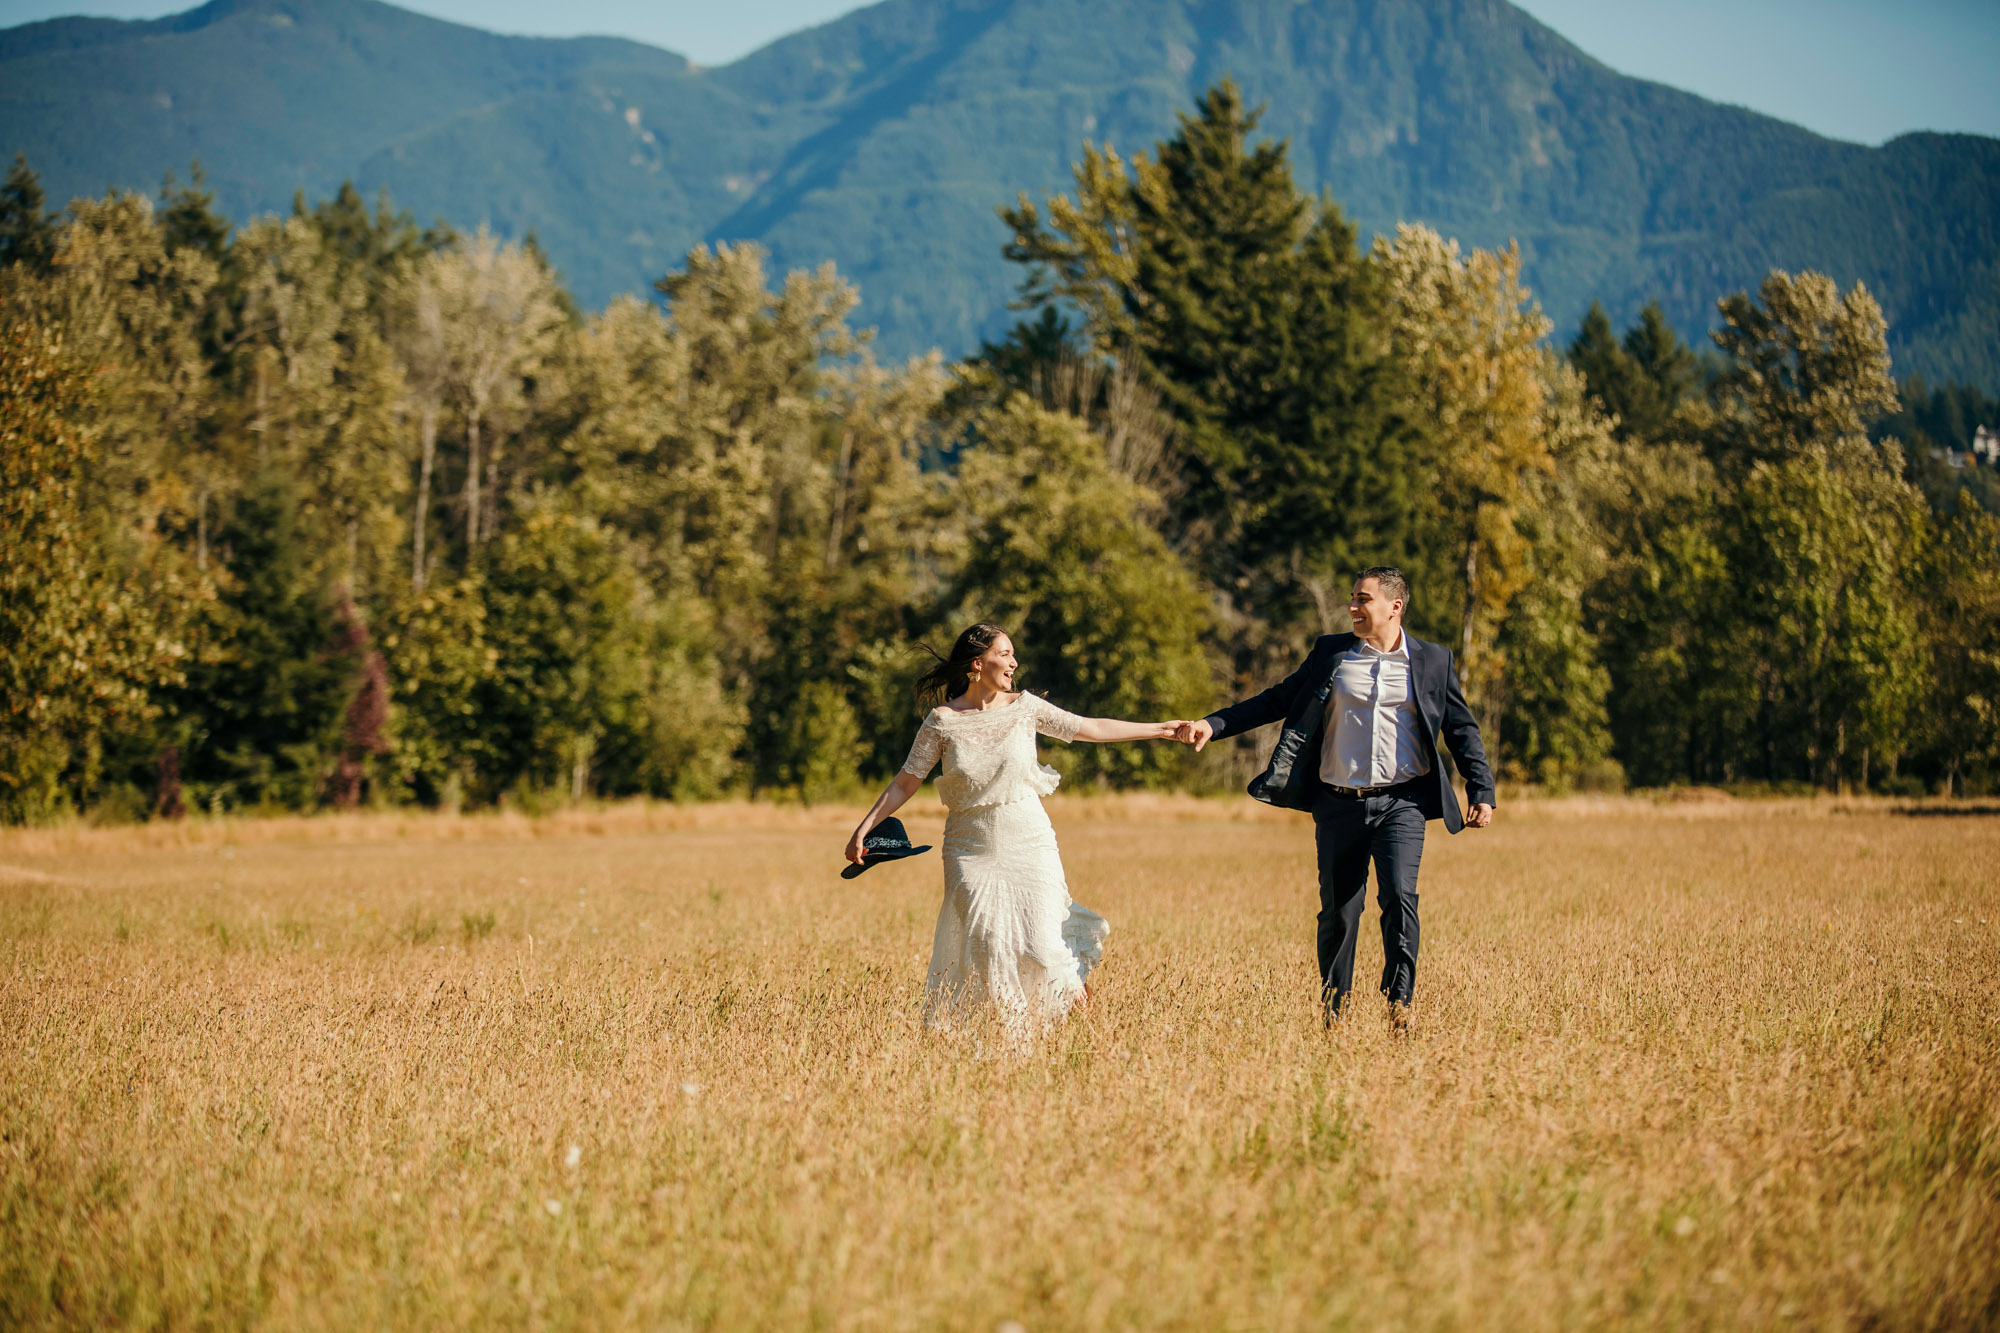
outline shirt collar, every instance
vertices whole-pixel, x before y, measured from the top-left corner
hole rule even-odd
[[[1398,659],[1405,662],[1409,662],[1409,638],[1406,630],[1399,631],[1399,639],[1396,647],[1386,652],[1377,649],[1371,644],[1357,636],[1354,651],[1370,656]]]

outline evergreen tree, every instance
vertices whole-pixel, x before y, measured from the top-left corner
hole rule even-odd
[[[379,193],[372,213],[351,180],[343,182],[332,198],[307,207],[303,194],[295,196],[292,215],[313,225],[330,250],[345,262],[367,270],[390,273],[459,241],[458,233],[442,220],[427,228],[419,228],[408,211],[396,211],[386,190]]]
[[[1657,301],[1650,301],[1642,309],[1638,320],[1624,335],[1623,346],[1651,387],[1650,401],[1636,419],[1635,437],[1654,441],[1664,437],[1677,406],[1698,392],[1701,366],[1692,349],[1682,342]]]
[[[283,466],[273,466],[247,484],[215,537],[220,596],[206,620],[201,651],[189,668],[185,686],[165,696],[171,711],[169,731],[179,739],[183,777],[194,804],[216,808],[313,808],[329,797],[340,753],[343,719],[362,681],[363,662],[345,647],[335,596],[321,565],[296,480]]]
[[[35,273],[45,272],[54,259],[59,231],[58,220],[44,211],[44,194],[36,173],[30,169],[24,156],[17,154],[0,189],[0,268],[20,264]]]
[[[1628,437],[1633,403],[1640,393],[1639,382],[1641,374],[1635,361],[1621,344],[1602,305],[1594,301],[1583,318],[1567,352],[1569,362],[1584,376],[1591,396],[1605,413],[1614,418],[1622,439]]]
[[[515,786],[530,790],[554,788],[577,798],[602,788],[594,776],[608,760],[630,764],[646,729],[654,607],[617,536],[591,521],[547,507],[530,512],[478,557],[477,568],[485,605],[484,632],[492,663],[478,696],[485,729],[492,740],[494,768],[482,776],[489,796]]]
[[[964,369],[969,372],[990,371],[1007,390],[1034,392],[1039,378],[1064,361],[1084,357],[1089,348],[1080,328],[1053,304],[1042,306],[1034,319],[1017,321],[999,343],[982,339],[980,351],[967,359]]]
[[[1232,648],[1240,670],[1256,676],[1329,624],[1356,565],[1409,557],[1416,503],[1408,459],[1419,436],[1401,409],[1401,386],[1383,334],[1380,283],[1356,248],[1356,233],[1332,202],[1309,200],[1294,186],[1285,143],[1251,144],[1261,113],[1246,109],[1237,87],[1227,81],[1209,90],[1171,138],[1127,167],[1115,153],[1087,146],[1076,174],[1077,196],[1049,199],[1046,213],[1024,198],[1001,214],[1013,232],[1006,256],[1028,268],[1022,295],[1028,305],[1062,302],[1082,311],[1097,349],[1140,370],[1180,423],[1169,531],[1213,584],[1227,592],[1243,614]],[[1274,643],[1256,629],[1266,622],[1277,629]]]
[[[1676,411],[1698,390],[1698,364],[1692,351],[1681,341],[1656,302],[1649,302],[1621,341],[1615,335],[1601,305],[1593,302],[1568,350],[1569,361],[1585,376],[1592,398],[1614,419],[1618,438],[1656,444],[1674,432]]]
[[[177,187],[171,172],[162,187],[159,216],[166,248],[170,251],[193,249],[219,265],[226,255],[232,229],[230,221],[214,211],[214,192],[205,189],[205,175],[198,161],[191,165],[189,186]]]

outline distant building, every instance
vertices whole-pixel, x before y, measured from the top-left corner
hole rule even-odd
[[[1990,467],[2000,468],[2000,433],[1981,424],[1976,429],[1969,451],[1962,452],[1948,447],[1938,447],[1930,449],[1930,456],[1955,469],[1962,469],[1967,466],[1983,464]]]

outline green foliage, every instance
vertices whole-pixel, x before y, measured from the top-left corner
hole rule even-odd
[[[485,781],[567,789],[575,797],[592,790],[591,773],[601,750],[628,763],[647,720],[649,617],[636,603],[646,595],[634,569],[618,548],[616,538],[590,521],[542,510],[504,533],[481,557],[477,567],[486,605],[485,636],[491,663],[480,696],[480,713],[495,739],[494,768]]]
[[[1741,665],[1740,638],[1727,632],[1728,615],[1715,609],[1729,604],[1735,585],[1728,575],[1713,471],[1698,451],[1687,445],[1671,445],[1626,459],[1614,504],[1604,523],[1609,555],[1604,575],[1587,589],[1584,606],[1611,681],[1606,713],[1614,750],[1632,781],[1641,786],[1726,780],[1731,748],[1740,737],[1708,721],[1723,715],[1722,700]]]
[[[1697,434],[1701,454],[1661,436],[1634,438],[1625,468],[1631,503],[1612,527],[1618,552],[1589,596],[1613,679],[1611,730],[1635,779],[1865,784],[1911,751],[1922,684],[1920,603],[1912,581],[1924,523],[1923,506],[1901,475],[1900,452],[1870,443],[1866,431],[1893,402],[1882,318],[1864,289],[1843,292],[1822,275],[1773,273],[1754,299],[1741,293],[1720,303],[1726,326],[1716,340],[1728,355],[1710,404],[1680,402],[1668,427]],[[1577,359],[1587,367],[1604,364],[1602,331],[1585,330]]]
[[[1919,690],[1915,609],[1903,583],[1919,532],[1920,500],[1903,479],[1900,454],[1870,442],[1867,429],[1896,405],[1882,317],[1862,287],[1843,294],[1822,274],[1768,276],[1755,303],[1742,293],[1721,302],[1725,325],[1716,340],[1731,358],[1718,386],[1718,413],[1707,434],[1708,449],[1723,476],[1741,478],[1723,517],[1725,555],[1740,592],[1741,628],[1759,644],[1760,670],[1740,674],[1740,725],[1753,740],[1747,762],[1766,779],[1792,778],[1831,786],[1845,780],[1857,755],[1864,772],[1871,757],[1893,755],[1908,747],[1908,714]]]
[[[1916,606],[1904,589],[1902,576],[1914,527],[1910,497],[1895,494],[1886,478],[1846,477],[1814,457],[1756,465],[1724,515],[1724,551],[1736,600],[1732,628],[1757,649],[1724,679],[1732,686],[1724,708],[1709,711],[1708,723],[1738,738],[1737,772],[1772,780],[1797,780],[1831,788],[1865,771],[1870,756],[1887,760],[1910,746],[1909,722],[1921,685]]]
[[[179,680],[186,655],[176,616],[193,591],[149,543],[121,542],[88,503],[100,456],[94,442],[75,422],[86,404],[87,386],[56,333],[17,318],[0,323],[0,822],[43,821],[96,794],[107,733],[146,723],[157,712],[153,693]]]
[[[1656,444],[1674,436],[1676,413],[1698,388],[1698,361],[1668,322],[1657,302],[1649,302],[1621,341],[1616,339],[1601,305],[1593,302],[1568,350],[1569,361],[1585,376],[1591,397],[1614,421],[1620,439]]]
[[[1588,780],[1601,779],[1613,751],[1607,703],[1612,677],[1600,658],[1599,642],[1583,618],[1575,584],[1558,576],[1536,581],[1516,600],[1500,639],[1508,660],[1507,690],[1488,717],[1510,771],[1558,793]]]
[[[184,687],[167,695],[173,734],[181,744],[184,779],[192,802],[209,808],[309,808],[325,798],[339,756],[342,719],[360,683],[361,660],[341,647],[334,600],[315,559],[317,550],[300,495],[305,488],[289,473],[274,468],[251,478],[215,539],[220,594],[202,624],[199,654],[189,666]]]
[[[1705,426],[1707,450],[1726,475],[1737,475],[1760,462],[1782,462],[1809,456],[1849,470],[1872,471],[1887,456],[1867,439],[1870,426],[1897,406],[1882,312],[1863,286],[1844,293],[1825,274],[1772,272],[1763,280],[1756,300],[1739,291],[1718,303],[1724,323],[1714,336],[1729,361],[1716,387],[1717,413]]]
[[[1330,200],[1313,201],[1294,187],[1286,145],[1252,142],[1261,114],[1246,109],[1237,86],[1226,81],[1209,90],[1173,136],[1127,166],[1114,152],[1086,147],[1073,198],[1057,196],[1043,209],[1025,199],[1001,213],[1013,233],[1007,256],[1027,267],[1022,299],[1031,304],[1061,302],[1084,311],[1091,341],[1158,391],[1181,429],[1168,458],[1174,481],[1169,532],[1213,584],[1229,591],[1245,626],[1259,625],[1279,641],[1276,653],[1259,652],[1261,635],[1232,645],[1239,667],[1252,674],[1328,628],[1352,569],[1410,551],[1415,433],[1399,410],[1404,388],[1387,350],[1379,275],[1356,250],[1356,231]],[[1021,349],[1062,336],[1046,317],[1020,334]]]
[[[741,734],[741,715],[718,685],[716,665],[691,627],[700,610],[661,602],[639,574],[619,534],[549,505],[535,509],[483,550],[471,575],[400,599],[383,644],[397,688],[397,748],[403,779],[417,798],[435,803],[494,799],[509,792],[587,794],[641,791],[682,799],[716,795],[729,784],[733,752]]]
[[[185,187],[176,187],[172,171],[168,172],[162,191],[160,220],[165,246],[170,252],[191,248],[219,265],[226,253],[232,229],[231,222],[216,211],[213,191],[205,190],[206,176],[198,162],[191,167],[191,183]]]
[[[1612,677],[1603,660],[1601,639],[1590,623],[1584,598],[1606,574],[1609,523],[1623,497],[1624,457],[1605,420],[1587,398],[1583,377],[1547,357],[1543,366],[1549,404],[1544,414],[1552,467],[1532,473],[1515,527],[1525,543],[1532,574],[1513,600],[1495,637],[1494,654],[1504,667],[1503,683],[1485,720],[1497,740],[1503,768],[1558,791],[1587,782],[1603,784],[1614,771],[1608,704]]]
[[[1965,453],[1972,449],[1976,429],[1983,425],[1990,431],[2000,431],[2000,401],[1966,383],[1949,383],[1932,389],[1921,376],[1911,376],[1898,387],[1899,408],[1881,420],[1877,431],[1913,443],[1921,439],[1934,446]]]
[[[4,182],[0,184],[0,267],[19,265],[33,272],[44,272],[54,258],[58,228],[57,220],[45,210],[43,192],[39,179],[18,152]]]
[[[961,456],[957,485],[967,524],[961,571],[948,592],[949,624],[988,619],[1008,628],[1023,662],[1020,682],[1074,713],[1125,718],[1188,716],[1204,708],[1210,685],[1201,639],[1209,624],[1199,586],[1145,518],[1148,496],[1109,469],[1101,443],[1074,417],[1046,411],[1018,396],[974,423],[975,441]],[[1079,779],[1158,783],[1184,772],[1185,758],[1179,750],[1160,746],[1086,746],[1064,753],[1061,763]]]
[[[1023,684],[1080,713],[1131,718],[1195,714],[1278,671],[1338,615],[1355,568],[1390,560],[1414,576],[1413,629],[1452,644],[1503,774],[1556,787],[1696,781],[1981,788],[1996,774],[1995,530],[1974,496],[1921,502],[1901,437],[1984,410],[1968,397],[1919,394],[1894,422],[1885,321],[1865,289],[1783,272],[1721,305],[1723,356],[1700,364],[1653,309],[1620,338],[1595,314],[1559,359],[1514,250],[1466,249],[1412,225],[1362,255],[1342,212],[1292,186],[1289,147],[1255,140],[1256,118],[1222,85],[1150,157],[1087,153],[1075,197],[1010,213],[1042,313],[949,374],[935,357],[885,367],[848,322],[859,295],[830,268],[773,279],[756,245],[697,246],[660,284],[661,306],[627,299],[583,317],[537,248],[432,229],[352,191],[233,229],[204,185],[77,202],[41,243],[30,173],[9,187],[22,244],[0,271],[7,344],[0,426],[6,435],[0,658],[11,725],[0,742],[0,818],[358,803],[546,802],[643,793],[685,800],[762,789],[830,802],[898,768],[915,724],[913,642],[982,617],[1004,622],[1021,648]],[[1080,783],[1160,784],[1194,777],[1187,751],[1141,745],[1063,747],[1052,756]]]
[[[852,788],[862,754],[860,727],[844,690],[835,682],[816,680],[805,682],[787,713],[796,735],[791,745],[802,797],[809,804],[833,798]]]
[[[1922,592],[1915,609],[1926,645],[1929,669],[1918,713],[1920,753],[1951,795],[1971,790],[2000,791],[2000,516],[1966,504],[1940,523],[1919,565],[1915,585]]]
[[[1378,238],[1373,257],[1389,293],[1392,348],[1409,371],[1414,412],[1433,424],[1438,448],[1416,480],[1429,559],[1416,567],[1416,622],[1453,644],[1467,699],[1480,709],[1496,703],[1504,687],[1505,659],[1495,640],[1510,606],[1532,579],[1533,549],[1523,525],[1539,477],[1553,469],[1557,434],[1550,410],[1550,363],[1540,344],[1549,326],[1521,281],[1519,250],[1462,252],[1429,228],[1404,224],[1392,238]]]
[[[420,230],[410,212],[396,212],[385,190],[379,194],[372,214],[353,182],[344,180],[331,199],[323,200],[308,209],[302,192],[294,197],[293,215],[312,223],[329,250],[346,263],[364,271],[387,268],[396,269],[416,264],[429,254],[447,248],[460,239],[453,229],[442,223]],[[199,195],[204,212],[213,195]],[[197,172],[197,188],[204,178]]]
[[[394,706],[395,754],[399,775],[412,795],[427,804],[459,805],[479,788],[479,775],[501,773],[492,732],[481,710],[484,689],[497,661],[498,649],[488,645],[485,624],[488,613],[481,582],[468,576],[401,597],[392,604],[381,641],[390,666]]]
[[[1865,288],[1842,289],[1824,275],[1771,273],[1758,290],[1721,301],[1723,362],[1705,398],[1697,393],[1695,368],[1654,318],[1645,318],[1618,344],[1601,316],[1587,320],[1570,350],[1595,400],[1615,410],[1637,404],[1619,426],[1624,448],[1594,526],[1607,557],[1581,597],[1611,681],[1607,719],[1617,755],[1632,778],[1647,785],[1681,780],[1841,786],[1881,782],[1912,758],[1936,774],[1987,747],[1991,729],[1964,700],[1980,697],[1969,676],[1987,629],[1969,527],[1951,544],[1929,545],[1930,514],[1905,476],[1903,453],[1889,433],[1868,434],[1894,405],[1884,321]],[[1968,621],[1947,626],[1936,596],[1939,585],[1963,589]],[[1932,717],[1956,707],[1957,737],[1926,755]],[[1956,705],[1937,699],[1939,673],[1949,673]]]

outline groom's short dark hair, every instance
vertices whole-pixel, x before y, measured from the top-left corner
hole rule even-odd
[[[1408,608],[1408,583],[1402,571],[1395,567],[1371,567],[1363,570],[1356,578],[1355,586],[1371,578],[1376,579],[1382,591],[1390,600],[1401,602]]]

